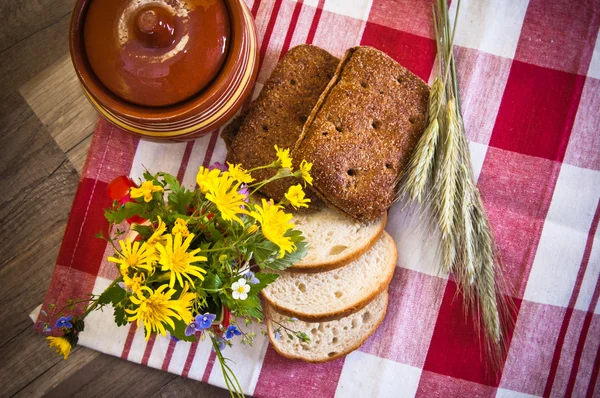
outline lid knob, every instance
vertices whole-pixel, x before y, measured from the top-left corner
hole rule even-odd
[[[140,9],[135,16],[135,35],[139,42],[146,47],[157,48],[162,48],[167,47],[175,41],[174,28],[174,17],[169,11],[162,7],[158,6],[151,6]]]

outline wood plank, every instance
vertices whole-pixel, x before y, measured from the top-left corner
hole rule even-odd
[[[152,397],[176,397],[180,398],[193,397],[204,397],[225,398],[231,396],[227,390],[218,387],[181,377],[177,377],[150,396]],[[250,394],[245,396],[250,397]]]
[[[70,13],[75,2],[74,0],[5,0],[0,3],[0,15],[4,16],[2,25],[0,23],[0,53],[16,43],[27,38],[36,32],[56,23],[61,18]]]
[[[1,53],[0,72],[0,87],[3,89],[0,92],[0,100],[4,100],[5,93],[9,93],[18,88],[63,57],[69,52],[68,45],[68,27],[70,18],[70,14],[66,14],[55,23],[42,30],[35,33]]]
[[[19,88],[21,94],[63,151],[67,154],[91,135],[98,118],[98,114],[85,96],[72,64],[70,56],[67,54]],[[76,160],[80,163],[80,150],[68,158],[71,160]]]

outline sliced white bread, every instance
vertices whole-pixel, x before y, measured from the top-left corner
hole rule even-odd
[[[347,354],[359,348],[365,341],[377,328],[384,318],[386,312],[388,300],[388,294],[386,289],[366,306],[359,311],[341,319],[325,322],[317,322],[313,323],[301,321],[290,322],[288,317],[277,312],[272,308],[267,306],[267,329],[270,341],[277,352],[283,356],[293,359],[299,359],[309,362],[323,362],[330,361]],[[281,328],[280,338],[276,339],[274,335],[279,326],[277,322],[295,331],[304,332],[311,340],[305,343],[296,338],[290,339],[284,329]]]
[[[298,263],[288,270],[296,272],[320,272],[337,268],[345,265],[361,256],[373,246],[381,235],[386,224],[387,212],[377,219],[366,224],[361,223],[331,208],[326,207],[319,210],[301,212],[294,214],[293,222],[296,228],[302,232],[308,243],[309,249],[308,254]]]
[[[387,288],[395,269],[397,258],[396,246],[392,238],[385,231],[374,246],[362,256],[343,267],[328,271],[317,273],[297,273],[285,271],[279,271],[280,277],[262,291],[263,296],[268,304],[281,314],[307,321],[324,321],[338,319],[358,311],[367,305],[380,293]]]

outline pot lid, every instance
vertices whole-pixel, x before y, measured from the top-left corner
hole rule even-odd
[[[227,56],[227,49],[230,39],[229,15],[223,0],[95,0],[90,3],[84,26],[84,40],[87,58],[96,76],[114,94],[132,103],[144,106],[168,106],[184,100],[201,91],[216,77]]]

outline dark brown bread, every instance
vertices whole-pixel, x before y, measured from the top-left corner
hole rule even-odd
[[[227,162],[240,163],[247,169],[270,163],[276,159],[274,145],[292,150],[301,134],[304,123],[336,70],[339,60],[324,50],[311,45],[301,45],[291,49],[276,67],[258,97],[250,106],[247,112],[231,123],[224,131],[222,135],[228,149]],[[266,195],[277,200],[281,199],[289,186],[299,183],[295,178],[286,178],[266,185],[262,190]],[[259,180],[266,179],[275,174],[273,169],[254,171],[253,176]],[[308,191],[306,195],[314,201],[318,201],[318,197]],[[301,159],[295,159],[295,168]]]
[[[395,179],[405,167],[425,127],[429,89],[426,83],[382,52],[368,47],[356,47],[349,50],[336,71],[336,76],[329,84],[310,116],[292,155],[313,163],[313,188],[325,201],[358,220],[365,222],[377,218],[390,207],[393,201]]]

